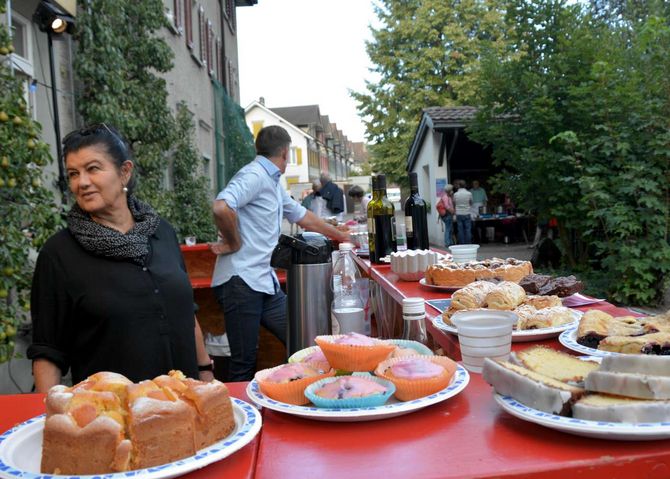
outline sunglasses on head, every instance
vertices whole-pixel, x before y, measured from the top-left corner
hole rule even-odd
[[[104,131],[108,132],[113,138],[126,148],[125,143],[120,136],[111,129],[103,122],[89,125],[78,130],[73,131],[64,137],[62,143],[65,144],[72,138],[77,135],[80,136],[87,136]]]

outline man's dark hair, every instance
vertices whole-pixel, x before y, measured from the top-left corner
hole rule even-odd
[[[291,137],[285,129],[279,126],[273,125],[262,128],[257,135],[255,143],[257,154],[269,158],[280,155],[282,149],[287,147],[291,142]]]

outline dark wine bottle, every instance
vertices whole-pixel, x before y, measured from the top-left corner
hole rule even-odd
[[[372,197],[367,206],[367,214],[368,236],[369,258],[371,262],[376,262],[375,243],[375,226],[373,212],[374,205],[379,197],[379,193],[377,183],[377,177],[373,175],[372,178]]]
[[[427,208],[425,202],[418,192],[418,182],[417,173],[411,172],[409,175],[411,193],[405,203],[405,220],[407,240],[407,249],[429,249],[429,243],[427,221]]]
[[[382,258],[396,251],[396,244],[394,234],[395,229],[394,226],[395,219],[394,214],[394,206],[389,200],[386,193],[386,179],[384,174],[377,175],[378,199],[374,204],[372,209],[374,222],[375,236],[375,263],[381,263]]]

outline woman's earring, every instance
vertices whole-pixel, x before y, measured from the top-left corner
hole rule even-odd
[[[123,190],[123,192],[127,194],[128,193],[128,189],[125,185],[122,190]]]

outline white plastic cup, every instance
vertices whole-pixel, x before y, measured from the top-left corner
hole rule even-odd
[[[511,351],[511,343],[513,327],[518,321],[517,315],[513,312],[492,310],[480,310],[476,311],[465,311],[456,313],[450,318],[457,328],[463,366],[468,370],[480,374],[483,366],[484,358],[488,357],[495,360],[507,360]]]
[[[188,236],[184,238],[186,246],[194,246],[196,243],[196,237],[194,236]]]
[[[463,245],[457,245],[449,246],[449,249],[452,255],[454,263],[463,263],[477,260],[477,252],[479,248],[479,244],[467,244]]]

